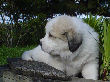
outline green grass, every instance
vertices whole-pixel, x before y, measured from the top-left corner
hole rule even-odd
[[[8,64],[7,63],[7,58],[10,58],[21,57],[22,53],[27,50],[29,50],[35,47],[36,46],[32,46],[22,47],[18,47],[10,48],[5,46],[1,46],[0,49],[0,65]]]

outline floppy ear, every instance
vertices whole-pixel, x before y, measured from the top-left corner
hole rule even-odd
[[[76,51],[80,46],[82,43],[82,38],[81,34],[75,33],[74,34],[71,30],[71,32],[66,32],[65,34],[68,41],[69,50],[72,52]]]

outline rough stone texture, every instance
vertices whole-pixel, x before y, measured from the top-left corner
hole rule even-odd
[[[12,59],[8,59],[9,66],[11,69],[13,71],[18,74],[32,77],[39,77],[40,78],[41,77],[45,79],[61,80],[68,81],[66,80],[71,80],[71,77],[65,75],[65,73],[50,66],[44,63],[35,61],[28,61],[22,60],[19,58],[15,58],[17,59],[10,58]]]
[[[72,79],[73,80],[68,82],[104,82],[106,81],[97,80],[93,80],[81,78],[77,78],[75,77]]]
[[[16,74],[11,71],[5,71],[3,74],[3,82],[64,82],[60,80],[54,80],[41,78],[32,77],[20,75]]]
[[[8,69],[7,65],[3,65],[5,66],[0,66],[0,82],[4,82],[3,79],[3,72],[7,70],[8,70]]]
[[[57,80],[45,79],[41,78],[37,78],[35,79],[34,77],[34,81],[32,77],[28,77],[21,75],[16,74],[10,71],[5,71],[3,74],[3,81],[0,81],[1,82],[103,82],[105,81],[101,81],[87,80],[82,78],[78,79],[80,78],[73,78],[73,80],[71,81],[65,81]]]
[[[34,79],[31,77],[29,77],[21,75],[16,74],[10,71],[5,71],[3,74],[3,81],[0,81],[1,82],[105,82],[103,81],[95,80],[97,81],[93,80],[89,80],[82,78],[77,78],[75,77],[71,80],[73,81],[68,81],[54,80],[48,79],[38,78],[34,78]]]
[[[11,71],[5,71],[4,73],[3,71],[3,75],[2,79],[3,77],[3,82],[33,82],[31,77],[27,77],[22,75],[17,75],[19,74],[14,73]]]
[[[0,66],[0,82],[103,82],[105,81],[101,81],[97,80],[98,81],[92,80],[87,80],[83,78],[75,78],[77,77],[72,78],[72,81],[70,81],[71,79],[71,77],[65,75],[65,73],[56,69],[52,67],[47,65],[47,64],[41,62],[29,61],[22,60],[19,58],[10,58],[12,59],[8,59],[8,65],[2,66]]]

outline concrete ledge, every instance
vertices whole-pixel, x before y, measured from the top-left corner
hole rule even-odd
[[[71,76],[66,76],[66,74],[65,73],[50,66],[46,64],[41,62],[29,61],[22,60],[19,58],[10,58],[12,59],[8,59],[8,65],[2,66],[0,68],[0,82],[103,82],[105,81],[97,80],[89,80],[82,78],[76,78],[78,77],[71,78]]]
[[[75,77],[71,80],[73,81],[66,81],[56,80],[46,79],[34,77],[32,77],[21,75],[16,74],[10,71],[5,71],[3,74],[3,76],[0,82],[103,82],[105,81],[93,80],[89,80],[81,78],[77,78]]]

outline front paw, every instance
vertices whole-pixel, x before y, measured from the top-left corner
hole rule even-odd
[[[27,60],[30,61],[28,60],[32,61],[33,59],[32,58],[31,51],[25,51],[22,55],[22,57],[21,55],[22,60]]]

